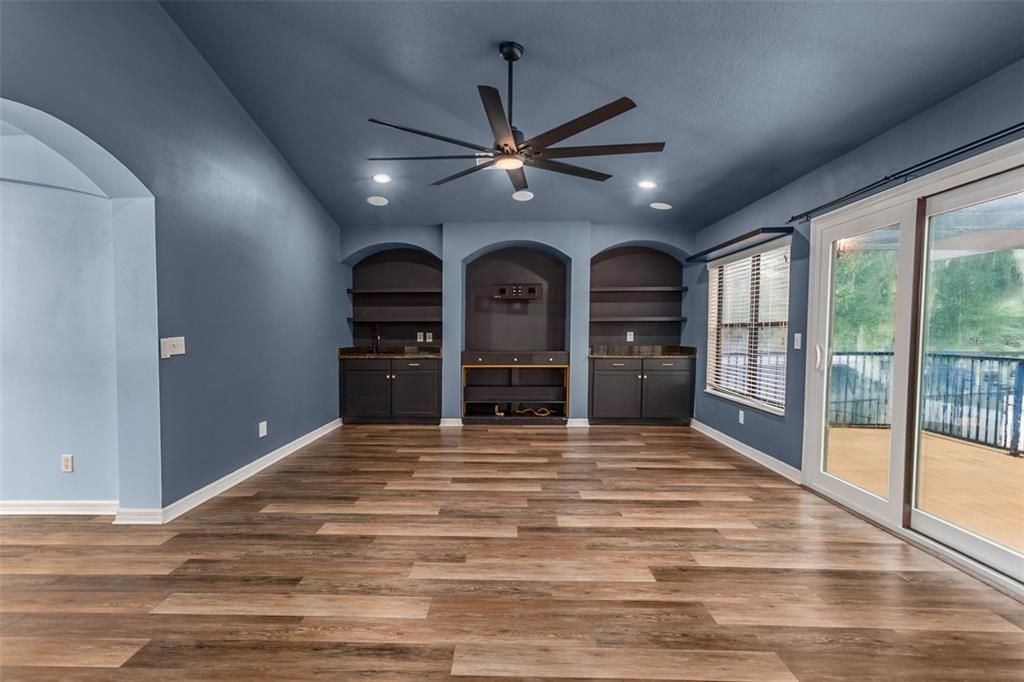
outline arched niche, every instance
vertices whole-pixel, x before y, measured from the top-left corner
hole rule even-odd
[[[685,318],[683,314],[683,264],[678,258],[664,251],[644,245],[626,245],[607,249],[591,258],[590,341],[591,347],[628,346],[659,346],[680,344],[682,328]]]
[[[440,258],[422,249],[406,246],[380,250],[374,249],[352,265],[352,286],[347,290],[352,298],[352,316],[348,319],[352,326],[353,344],[358,347],[377,348],[393,348],[411,346],[440,346],[442,335],[442,262]]]
[[[465,270],[465,349],[481,351],[566,350],[567,345],[568,282],[569,268],[568,258],[557,250],[533,244],[517,243],[479,251],[467,259]],[[536,289],[522,298],[514,298],[511,285],[522,285]]]
[[[55,512],[74,513],[80,499],[117,508],[117,522],[159,523],[162,503],[154,197],[128,168],[86,135],[47,113],[1,97],[0,181],[4,186],[3,250],[23,267],[4,270],[5,326],[3,357],[19,357],[17,367],[4,366],[4,441],[0,458],[5,481],[4,500],[61,501]],[[113,435],[102,456],[82,454],[97,450],[89,435],[99,427],[91,419],[99,391],[112,406],[113,417],[103,417]],[[64,235],[76,239],[92,238],[89,251],[57,248],[68,244],[42,231],[60,229],[62,214],[83,228]],[[46,417],[45,425],[14,417],[11,406],[41,399],[46,407],[28,412]],[[76,452],[76,477],[62,476],[53,464],[57,452]],[[53,319],[34,333],[31,319],[21,319],[24,309],[35,307],[37,316]],[[68,298],[81,291],[85,281],[92,288],[80,307]],[[85,235],[84,209],[98,219],[90,220],[91,235]],[[41,437],[59,432],[60,450]],[[43,271],[47,273],[38,287],[27,280]],[[39,297],[39,306],[23,305],[28,297]],[[32,250],[35,238],[51,247]],[[95,371],[83,386],[82,375],[87,368]],[[65,372],[58,366],[63,362],[76,363]],[[81,400],[70,395],[81,388]]]

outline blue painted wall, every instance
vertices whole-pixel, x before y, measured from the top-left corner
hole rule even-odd
[[[843,195],[894,172],[1024,120],[1024,61],[1018,61],[958,94],[895,127],[876,138],[735,213],[697,232],[696,249],[702,250],[760,226],[784,224],[792,216]],[[790,350],[788,355],[786,416],[781,417],[745,407],[745,425],[738,425],[736,403],[703,393],[706,366],[698,362],[698,391],[694,414],[698,420],[797,468],[801,463],[804,397],[805,352],[792,350],[792,333],[806,333],[808,278],[808,222],[799,223],[793,240],[790,303]],[[691,288],[688,294],[690,321],[684,338],[699,348],[703,358],[706,347],[707,293],[706,272],[693,267],[684,276]]]
[[[3,318],[0,335],[0,500],[117,500],[118,491],[117,373],[115,330],[114,241],[110,199],[94,194],[100,190],[58,154],[26,135],[6,135],[0,138],[4,163],[0,180],[0,304]],[[75,473],[61,474],[59,456],[65,452],[75,456]]]
[[[188,354],[160,362],[163,504],[167,504],[333,419],[338,415],[336,346],[343,337],[344,289],[338,259],[338,228],[164,10],[155,3],[4,2],[0,27],[0,95],[50,113],[82,131],[126,165],[156,196],[159,324],[161,336],[186,335]],[[257,421],[269,420],[269,437],[257,438]]]

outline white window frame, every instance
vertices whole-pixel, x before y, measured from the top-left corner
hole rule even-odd
[[[784,416],[787,401],[785,396],[781,407],[758,400],[750,396],[741,395],[724,390],[713,384],[711,380],[712,374],[711,368],[714,358],[710,350],[712,348],[711,335],[717,333],[717,321],[713,327],[711,317],[712,311],[710,278],[714,269],[737,261],[749,259],[757,255],[785,248],[789,250],[788,254],[790,269],[792,264],[791,247],[791,236],[787,235],[718,259],[706,264],[709,275],[707,333],[706,346],[709,350],[705,375],[705,393],[735,403],[775,415]],[[783,371],[788,372],[789,330],[789,316],[787,312],[784,338],[786,355]],[[791,279],[787,275],[786,296],[788,300],[791,287]]]

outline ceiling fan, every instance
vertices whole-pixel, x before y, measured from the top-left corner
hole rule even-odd
[[[637,106],[634,102],[625,96],[529,139],[512,123],[513,103],[513,64],[523,56],[524,48],[516,42],[502,42],[498,50],[508,65],[508,112],[507,117],[498,89],[480,84],[478,90],[494,139],[493,146],[480,145],[450,137],[370,118],[370,122],[474,150],[477,154],[422,156],[368,157],[372,161],[386,161],[460,159],[473,159],[477,162],[474,166],[434,182],[434,187],[493,166],[506,171],[517,192],[526,190],[528,186],[523,167],[527,166],[597,181],[607,181],[612,175],[555,160],[565,158],[659,152],[664,149],[665,142],[559,147],[551,146],[617,116]]]

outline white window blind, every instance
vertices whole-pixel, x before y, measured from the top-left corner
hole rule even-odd
[[[707,389],[713,392],[777,412],[784,411],[786,382],[786,350],[788,330],[789,268],[790,245],[769,250],[722,264],[709,266],[709,307]]]

